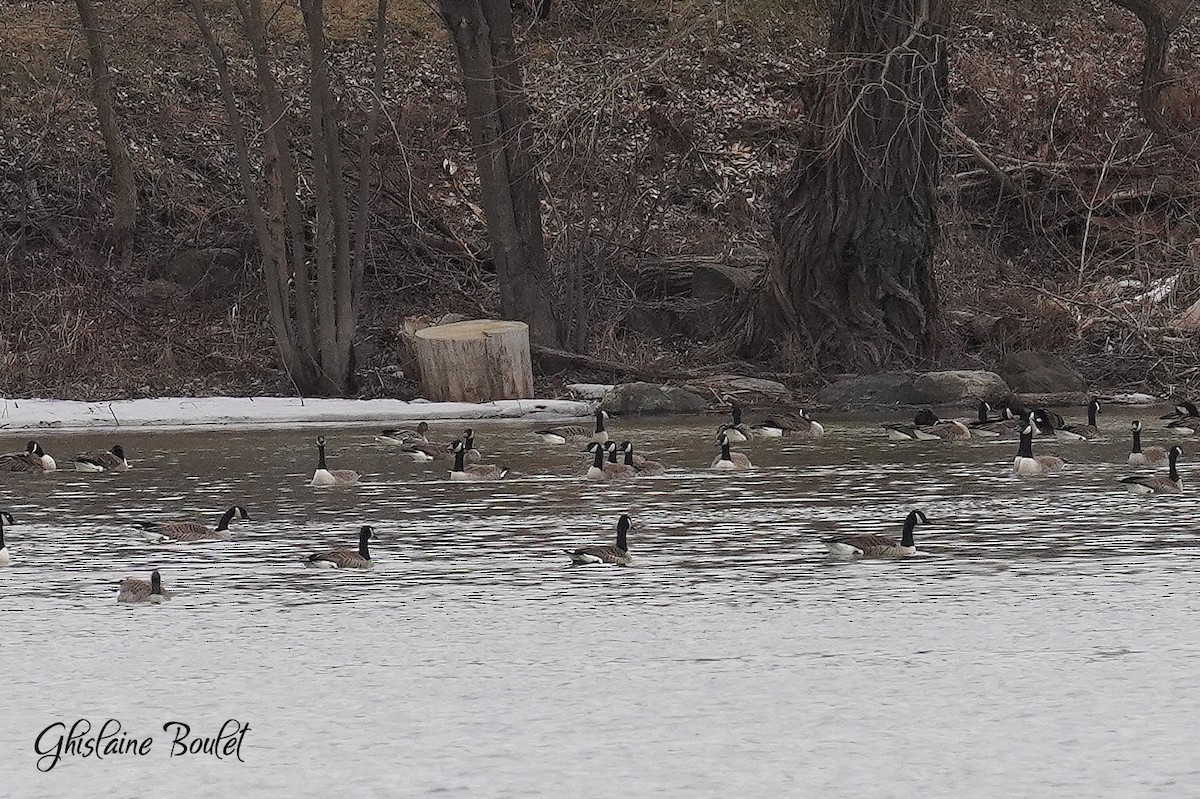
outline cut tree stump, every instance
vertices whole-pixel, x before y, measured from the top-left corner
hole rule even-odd
[[[528,326],[522,322],[495,320],[472,320],[421,328],[414,333],[416,357],[420,368],[424,393],[429,400],[439,401],[484,402],[500,399],[530,398],[534,397]]]

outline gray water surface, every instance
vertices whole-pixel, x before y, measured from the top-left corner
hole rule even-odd
[[[1102,415],[1106,442],[1034,445],[1069,461],[1061,477],[1019,480],[1010,473],[1015,442],[889,444],[875,421],[831,420],[824,441],[761,440],[741,445],[759,468],[743,474],[711,473],[715,419],[613,420],[614,432],[669,465],[667,476],[604,486],[583,481],[580,445],[546,446],[527,435],[535,425],[476,426],[480,450],[527,476],[502,483],[449,484],[443,464],[398,464],[369,429],[327,428],[332,467],[363,471],[363,484],[350,489],[311,489],[316,429],[47,435],[38,440],[66,467],[73,453],[122,443],[136,467],[126,474],[0,475],[0,505],[19,519],[6,533],[14,563],[0,572],[0,797],[227,796],[772,797],[1199,796],[1200,539],[1195,495],[1141,498],[1122,492],[1129,416]],[[150,754],[64,759],[47,774],[37,771],[34,739],[48,724],[117,718],[130,736],[155,738]],[[931,523],[916,530],[924,558],[846,563],[826,559],[822,537],[859,531],[895,534],[911,508],[923,509]],[[224,544],[155,546],[140,540],[129,519],[199,517],[211,523],[231,504],[245,504],[251,515]],[[228,718],[250,723],[239,760],[173,756],[163,724],[176,719],[211,738]],[[633,567],[569,567],[561,548],[610,542],[620,513],[634,516]],[[371,572],[315,571],[301,565],[307,554],[353,543],[359,524],[377,527]],[[117,581],[158,567],[176,598],[160,608],[117,605]],[[1145,444],[1169,443],[1147,411]],[[1185,439],[1184,479],[1200,451]],[[447,440],[462,428],[438,423],[434,433]],[[0,450],[21,449],[26,439],[9,435]]]

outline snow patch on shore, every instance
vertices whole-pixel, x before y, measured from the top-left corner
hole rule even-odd
[[[481,404],[400,400],[308,399],[277,397],[205,397],[201,398],[160,398],[95,402],[36,399],[0,399],[0,430],[191,427],[272,427],[298,424],[345,423],[408,423],[417,421],[503,419],[554,420],[589,416],[594,410],[590,404],[565,400],[504,400]]]

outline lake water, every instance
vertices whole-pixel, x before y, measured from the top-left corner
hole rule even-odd
[[[823,442],[761,440],[741,445],[759,469],[726,475],[709,472],[716,417],[661,421],[614,419],[610,427],[671,467],[667,476],[601,486],[579,478],[587,460],[579,445],[547,446],[527,435],[535,425],[477,425],[477,447],[527,475],[504,483],[449,484],[442,466],[398,464],[367,429],[325,427],[333,468],[356,468],[364,483],[351,489],[310,489],[317,429],[46,435],[39,440],[65,467],[75,452],[122,444],[136,466],[130,473],[0,476],[0,505],[18,518],[6,532],[14,563],[0,572],[0,795],[16,797],[133,796],[822,797],[1199,796],[1200,535],[1196,495],[1138,498],[1122,492],[1130,413],[1108,408],[1101,418],[1108,442],[1034,445],[1069,461],[1061,477],[1020,479],[1010,473],[1016,443],[889,444],[875,421],[829,419]],[[47,725],[118,718],[127,735],[155,738],[147,756],[67,757],[46,774],[36,770],[35,738]],[[900,561],[833,562],[818,542],[827,535],[859,531],[895,533],[912,507],[928,514],[916,541],[931,556]],[[140,540],[128,520],[199,516],[211,523],[232,503],[251,511],[225,544],[154,546]],[[211,738],[229,718],[249,723],[240,758],[171,757],[170,720]],[[634,516],[633,567],[569,567],[561,548],[610,542],[620,513]],[[314,571],[300,564],[308,553],[353,543],[359,524],[376,525],[372,572]],[[117,581],[156,567],[176,598],[159,608],[116,604]],[[1167,443],[1153,414],[1142,410],[1146,445]],[[1181,467],[1186,481],[1200,450],[1188,439]],[[0,449],[22,449],[26,437],[9,434]],[[462,428],[440,423],[434,432],[449,439]]]

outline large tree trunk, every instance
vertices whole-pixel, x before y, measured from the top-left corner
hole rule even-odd
[[[1116,4],[1135,14],[1145,29],[1145,48],[1138,102],[1139,108],[1147,125],[1155,134],[1174,147],[1181,155],[1189,156],[1194,143],[1188,141],[1164,119],[1161,94],[1175,80],[1168,72],[1167,65],[1171,38],[1196,6],[1196,0],[1113,0]]]
[[[440,0],[442,16],[454,42],[466,97],[468,123],[474,145],[491,248],[500,287],[502,314],[529,323],[532,342],[543,346],[558,347],[559,334],[548,287],[548,273],[540,213],[538,183],[529,151],[528,110],[512,32],[512,13],[509,0]]]
[[[935,203],[946,80],[945,39],[949,0],[836,0],[828,47],[831,64],[824,76],[799,155],[782,183],[774,229],[777,247],[746,329],[747,350],[757,356],[775,354],[780,347],[792,360],[806,360],[820,370],[866,370],[924,355],[930,346],[938,300],[932,262],[938,230]]]
[[[104,50],[99,18],[91,0],[75,0],[87,49],[93,101],[96,107],[100,129],[112,170],[114,195],[114,211],[113,228],[115,249],[127,267],[132,256],[132,244],[137,218],[137,193],[133,166],[126,140],[117,121],[111,75]]]

